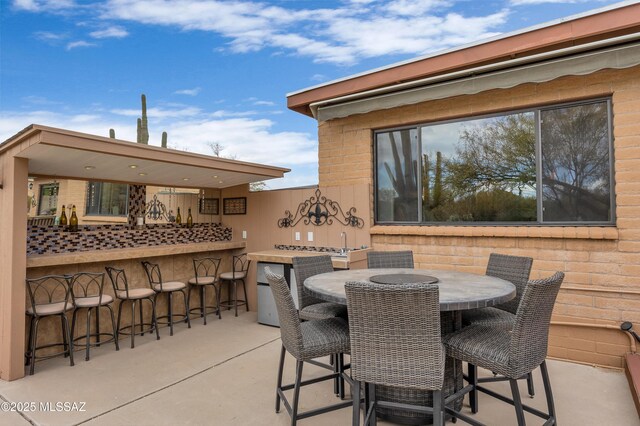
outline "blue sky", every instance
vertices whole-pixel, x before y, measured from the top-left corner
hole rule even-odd
[[[286,93],[411,58],[617,3],[613,1],[499,0],[367,0],[321,1],[115,0],[93,1],[69,0],[0,0],[0,142],[32,123],[36,123],[107,136],[110,127],[115,129],[117,138],[135,141],[136,119],[140,113],[140,93],[147,95],[151,144],[160,145],[161,131],[168,131],[169,147],[211,155],[210,143],[219,143],[224,147],[223,156],[292,168],[286,178],[268,182],[270,188],[317,184],[317,123],[312,119],[286,109]]]

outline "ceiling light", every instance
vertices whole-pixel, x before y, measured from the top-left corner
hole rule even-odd
[[[221,184],[224,182],[222,181],[217,182]]]
[[[189,181],[189,178],[184,178],[181,180],[185,181]]]
[[[95,169],[95,166],[87,165],[83,167],[86,169],[84,170],[91,170]]]
[[[138,166],[134,164],[130,165],[129,164],[129,168],[134,169],[136,169]]]
[[[218,178],[218,175],[214,175],[213,178]]]
[[[148,174],[146,173],[139,173],[139,176],[145,176]]]

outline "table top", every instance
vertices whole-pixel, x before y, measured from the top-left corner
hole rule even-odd
[[[499,278],[488,276],[455,271],[417,269],[405,268],[382,268],[380,269],[364,269],[337,271],[316,275],[306,279],[304,283],[305,288],[314,296],[323,300],[346,305],[346,297],[344,284],[349,281],[359,281],[370,282],[368,278],[375,275],[394,274],[415,274],[432,276],[438,279],[440,311],[454,311],[494,306],[510,300],[516,296],[515,286],[510,282]]]

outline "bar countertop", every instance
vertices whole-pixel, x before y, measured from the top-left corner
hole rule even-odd
[[[293,257],[306,257],[324,255],[329,255],[330,253],[324,252],[300,250],[292,250],[273,249],[269,250],[254,252],[248,254],[249,258],[255,261],[288,264],[292,264]],[[347,256],[332,256],[332,261],[334,268],[341,269],[347,269],[352,268],[354,263],[360,262],[364,259],[366,262],[366,253],[369,249],[363,249],[349,252]]]
[[[162,256],[202,252],[241,249],[246,247],[246,242],[242,241],[219,241],[215,242],[167,245],[105,250],[83,251],[76,252],[46,255],[32,255],[27,257],[27,268],[73,264],[89,263],[138,258]]]

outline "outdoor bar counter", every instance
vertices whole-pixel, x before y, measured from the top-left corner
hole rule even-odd
[[[221,259],[220,272],[230,270],[232,255],[241,253],[246,247],[245,241],[232,241],[232,230],[219,224],[196,224],[192,229],[171,224],[145,226],[141,228],[124,225],[89,225],[81,226],[79,232],[69,232],[61,227],[30,227],[28,234],[27,279],[49,275],[74,274],[80,272],[104,273],[104,294],[114,296],[113,287],[105,271],[105,265],[124,269],[131,288],[150,286],[140,261],[147,260],[160,265],[163,281],[179,281],[185,283],[194,276],[193,258],[216,257]],[[43,321],[38,332],[38,345],[52,343],[60,340],[60,326],[58,321]],[[112,327],[108,309],[100,309],[100,329],[110,332]],[[184,313],[184,303],[182,297],[173,297],[174,313]],[[166,296],[162,295],[157,298],[159,315],[167,314]],[[86,321],[80,320],[76,325],[76,337],[85,334]],[[191,291],[191,307],[199,306],[199,292]],[[130,314],[128,309],[123,309],[122,324],[130,324]],[[207,305],[215,305],[214,293],[207,292]],[[145,320],[150,320],[151,308],[145,306]],[[117,311],[118,303],[116,299],[111,308]],[[161,328],[161,338],[165,335]]]

